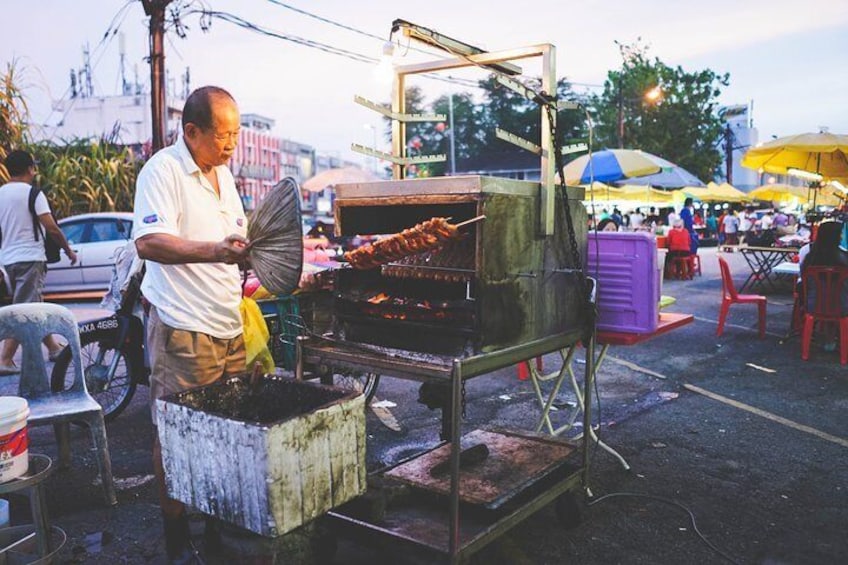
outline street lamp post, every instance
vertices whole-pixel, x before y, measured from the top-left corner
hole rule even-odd
[[[624,149],[624,135],[625,131],[624,120],[624,100],[622,79],[620,74],[617,80],[617,129],[618,149]],[[663,96],[663,92],[660,86],[657,85],[644,92],[639,100],[646,103],[655,104],[659,103]],[[638,98],[628,99],[634,102]]]
[[[456,172],[455,154],[455,141],[454,118],[453,97],[453,93],[449,93],[449,121],[450,143],[450,172],[451,176],[455,176]]]

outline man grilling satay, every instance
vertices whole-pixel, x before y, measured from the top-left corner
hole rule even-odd
[[[180,391],[212,383],[223,377],[245,371],[245,351],[239,307],[241,294],[238,263],[247,258],[246,217],[231,173],[225,165],[235,151],[240,127],[239,111],[232,95],[220,88],[208,86],[194,91],[186,100],[182,118],[182,135],[175,144],[158,152],[145,164],[138,177],[134,211],[135,241],[139,255],[148,264],[141,291],[151,304],[147,338],[151,362],[150,391],[152,422],[156,424],[155,399]],[[194,563],[197,555],[190,541],[185,505],[167,496],[158,433],[154,433],[153,459],[163,517],[167,556],[170,563]]]

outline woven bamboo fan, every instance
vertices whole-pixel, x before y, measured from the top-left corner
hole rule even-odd
[[[280,295],[291,294],[298,286],[302,270],[303,256],[302,223],[300,204],[300,190],[297,183],[293,178],[287,177],[274,186],[271,190],[260,202],[254,211],[249,224],[247,237],[252,242],[249,253],[253,269],[262,285],[273,294]]]

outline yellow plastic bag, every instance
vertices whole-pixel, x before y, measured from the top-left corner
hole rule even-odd
[[[250,298],[254,300],[260,300],[272,298],[275,296],[263,286],[261,284],[253,293]]]
[[[268,346],[270,334],[258,304],[251,298],[242,298],[240,305],[240,310],[243,322],[243,333],[246,350],[246,363],[247,371],[251,372],[256,362],[260,363],[264,372],[272,373],[276,370],[273,358]]]

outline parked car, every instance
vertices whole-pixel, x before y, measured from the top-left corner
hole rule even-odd
[[[104,290],[108,289],[111,281],[116,251],[125,245],[132,238],[133,214],[126,212],[106,212],[77,215],[65,218],[57,222],[71,246],[77,252],[78,262],[72,266],[63,252],[59,262],[49,265],[44,288],[45,293]]]

